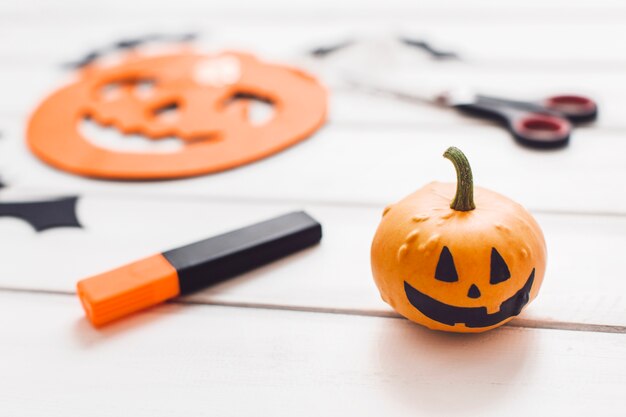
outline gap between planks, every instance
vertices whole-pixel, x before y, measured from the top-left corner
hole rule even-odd
[[[402,316],[394,312],[377,312],[360,309],[349,309],[314,307],[281,305],[258,303],[223,302],[219,301],[207,302],[182,299],[167,300],[167,303],[191,306],[214,306],[236,308],[256,309],[280,311],[289,311],[311,313],[346,315],[366,317],[372,317],[405,320]],[[594,324],[557,321],[546,321],[520,318],[516,318],[504,326],[519,328],[554,330],[601,333],[626,334],[626,326]],[[60,296],[75,296],[76,293],[69,291],[16,288],[0,287],[0,292]]]
[[[193,203],[208,203],[221,204],[225,203],[240,204],[271,205],[293,205],[350,208],[381,209],[390,203],[389,201],[362,201],[290,198],[258,197],[223,195],[211,195],[182,194],[176,195],[177,199]],[[78,194],[80,198],[89,197],[103,199],[136,199],[144,201],[159,201],[169,198],[169,195],[159,195],[149,192],[115,192],[106,190],[90,191],[74,191],[66,189],[43,189],[36,187],[27,186],[25,187],[13,187],[13,191],[17,188],[20,192],[29,193],[35,193],[45,191],[46,195],[65,195],[69,193]],[[539,209],[528,206],[524,206],[533,214],[568,216],[580,216],[621,218],[626,217],[626,212],[565,210]]]

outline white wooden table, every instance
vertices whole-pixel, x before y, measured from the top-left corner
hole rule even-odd
[[[3,2],[0,6],[0,174],[12,186],[0,192],[2,200],[37,195],[81,194],[77,212],[85,229],[56,229],[37,234],[24,221],[0,218],[0,416],[250,416],[339,415],[626,416],[626,112],[623,98],[626,91],[626,4],[610,0],[493,2],[485,0],[363,1],[319,1],[306,5],[283,1],[66,1],[56,4],[33,1]],[[503,129],[430,107],[360,94],[325,79],[331,90],[330,122],[309,140],[274,157],[229,172],[164,183],[125,183],[88,180],[49,168],[31,155],[23,144],[26,118],[40,99],[71,76],[59,64],[123,37],[155,32],[201,31],[205,48],[237,48],[298,65],[309,47],[371,31],[415,34],[468,56],[468,63],[421,67],[424,83],[465,83],[491,92],[532,98],[569,90],[593,95],[600,101],[602,116],[594,126],[578,128],[568,149],[543,153],[518,147]],[[520,317],[500,329],[481,335],[450,335],[428,331],[401,318],[380,300],[369,271],[369,246],[383,207],[432,180],[454,181],[454,170],[440,155],[449,144],[461,147],[471,159],[476,183],[506,194],[531,209],[544,230],[549,251],[548,270],[540,296]],[[73,292],[76,280],[138,258],[302,207],[324,224],[323,244],[192,296],[169,303],[95,331],[87,322]]]

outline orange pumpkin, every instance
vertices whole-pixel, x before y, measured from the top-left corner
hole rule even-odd
[[[371,262],[374,279],[384,301],[405,317],[432,329],[454,332],[481,332],[500,326],[519,314],[526,305],[536,297],[542,282],[546,265],[546,247],[541,229],[529,212],[517,203],[493,191],[473,186],[472,172],[465,156],[459,149],[451,147],[443,155],[455,165],[458,184],[433,182],[385,209],[371,248]]]

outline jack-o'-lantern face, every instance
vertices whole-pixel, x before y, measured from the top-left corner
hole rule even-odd
[[[418,290],[420,281],[429,279],[422,276],[412,284],[408,281],[403,282],[406,296],[411,305],[428,318],[449,326],[460,324],[470,328],[483,328],[496,325],[520,313],[523,307],[528,303],[535,276],[535,267],[525,275],[524,269],[530,269],[525,266],[513,276],[505,260],[495,247],[490,249],[489,260],[483,258],[487,251],[483,250],[478,253],[473,249],[471,265],[460,261],[463,271],[469,278],[460,278],[452,253],[447,246],[443,246],[431,279],[436,281],[427,284],[428,289]],[[485,271],[487,265],[489,270]]]
[[[77,81],[57,91],[42,103],[31,119],[28,130],[29,145],[40,158],[59,168],[83,175],[108,178],[133,179],[153,179],[182,177],[224,170],[268,156],[308,137],[324,122],[326,111],[326,92],[316,80],[298,70],[262,62],[250,55],[232,52],[209,56],[186,52],[150,57],[131,55],[118,65],[107,67],[91,66],[84,69]],[[86,118],[104,127],[111,127],[124,134],[139,134],[156,141],[170,136],[183,142],[182,148],[172,153],[121,152],[97,146],[80,132],[79,125]],[[252,99],[270,103],[274,111],[271,118],[260,124],[251,122],[248,116],[249,105]]]

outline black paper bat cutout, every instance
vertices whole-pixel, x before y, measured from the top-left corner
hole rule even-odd
[[[354,41],[349,40],[343,42],[331,45],[320,46],[313,49],[310,52],[311,55],[317,58],[323,58],[338,51],[354,44]]]
[[[432,58],[441,60],[448,59],[458,59],[459,57],[456,53],[449,51],[445,51],[435,48],[429,43],[423,40],[400,37],[397,40],[407,46],[418,49],[429,54]],[[316,58],[324,58],[328,56],[353,45],[358,42],[351,40],[347,40],[335,44],[316,47],[310,51],[310,55]]]
[[[457,59],[460,57],[454,52],[441,50],[434,47],[429,43],[423,40],[407,38],[400,38],[399,40],[406,45],[412,47],[419,49],[430,54],[432,58],[439,59]]]
[[[190,32],[191,33],[175,34],[149,34],[141,37],[124,39],[115,42],[111,45],[90,51],[77,61],[65,63],[64,66],[73,69],[79,69],[90,64],[108,53],[118,50],[124,50],[136,48],[144,44],[151,42],[190,42],[196,39],[198,35],[196,33]]]
[[[27,222],[38,232],[53,228],[62,227],[74,227],[81,228],[82,226],[79,222],[76,213],[77,196],[76,196],[39,201],[19,202],[12,202],[0,203],[0,217],[11,217],[18,218]]]

